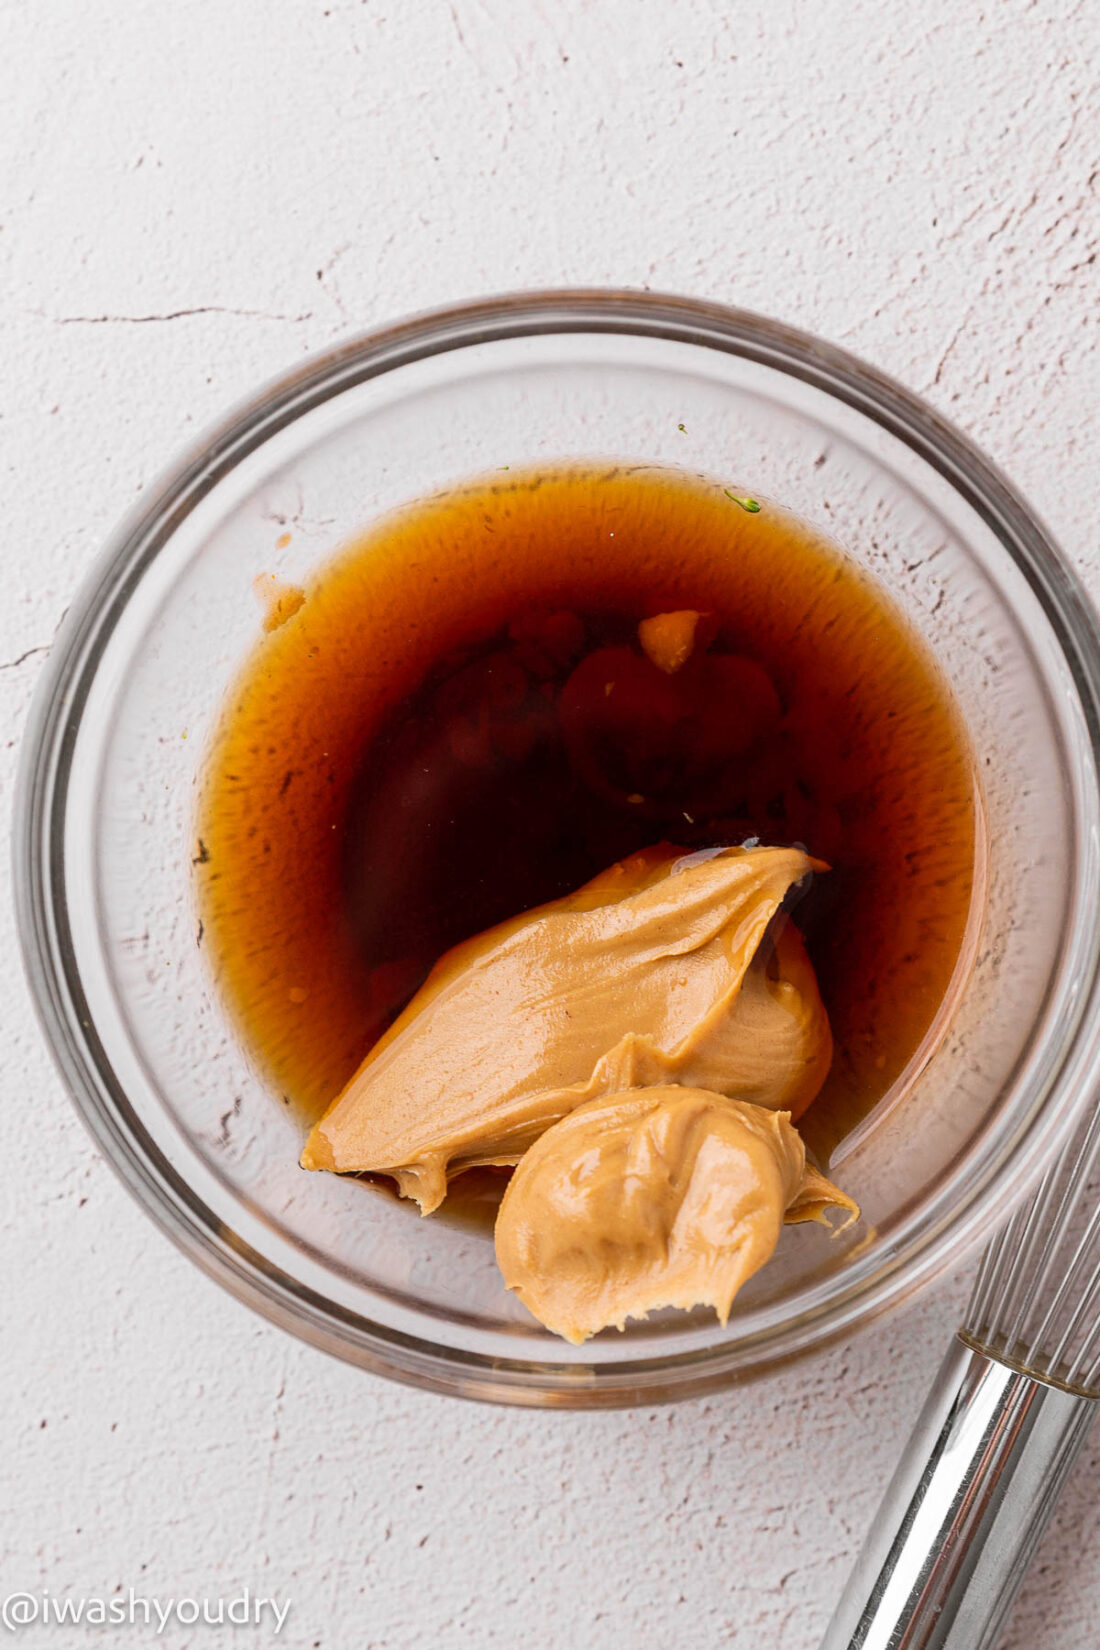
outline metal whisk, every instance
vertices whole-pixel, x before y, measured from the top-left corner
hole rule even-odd
[[[821,1650],[991,1650],[1100,1400],[1100,1105],[1092,1106],[1033,1196],[1012,1218],[983,1258],[964,1326],[944,1363],[828,1630]]]

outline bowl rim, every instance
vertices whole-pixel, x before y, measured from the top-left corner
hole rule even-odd
[[[1078,1097],[1100,1064],[1100,914],[1094,915],[1080,971],[1044,1068],[1032,1076],[1029,1100],[959,1199],[917,1239],[899,1244],[871,1270],[860,1266],[826,1306],[800,1316],[798,1336],[780,1329],[708,1348],[587,1366],[532,1359],[501,1359],[428,1341],[369,1321],[297,1282],[225,1228],[163,1155],[131,1106],[109,1063],[86,1002],[68,926],[63,845],[69,768],[84,702],[103,650],[133,590],[180,523],[240,460],[311,409],[366,380],[431,355],[522,336],[589,332],[662,338],[720,350],[782,370],[847,403],[902,441],[944,477],[988,526],[1031,588],[1057,640],[1077,695],[1094,767],[1100,767],[1100,626],[1087,595],[1050,534],[1012,485],[973,443],[919,397],[845,350],[776,320],[718,303],[630,289],[576,288],[519,292],[433,309],[355,336],[270,382],[197,440],[111,535],[68,612],[38,685],[23,740],[13,836],[15,905],[24,964],[37,1016],[57,1068],[91,1136],[135,1199],[185,1254],[245,1304],[321,1349],[411,1385],[486,1400],[559,1407],[616,1407],[696,1396],[761,1373],[848,1335],[942,1271],[993,1221],[982,1197],[996,1179],[1006,1209],[1029,1187],[1072,1122]],[[1045,1140],[1032,1139],[1042,1112]]]

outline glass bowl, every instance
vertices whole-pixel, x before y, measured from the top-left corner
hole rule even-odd
[[[1100,657],[1092,609],[1040,523],[992,466],[930,408],[845,353],[763,318],[716,306],[628,292],[522,294],[421,316],[309,361],[208,435],[119,531],[70,611],[37,698],[23,761],[15,879],[28,970],[47,1038],[92,1135],[138,1199],[182,1249],[240,1298],[293,1332],[366,1368],[451,1393],[530,1404],[605,1405],[673,1399],[758,1373],[844,1334],[905,1296],[976,1243],[1037,1173],[1097,1064],[1098,841],[1097,740]],[[415,1211],[366,1186],[298,1169],[301,1129],[251,1065],[198,947],[192,871],[197,783],[226,694],[258,632],[252,580],[265,573],[299,584],[382,513],[483,471],[603,457],[701,471],[778,500],[833,537],[881,582],[931,645],[967,719],[983,780],[989,841],[987,897],[973,964],[901,1104],[886,1103],[834,1154],[833,1171],[864,1208],[861,1227],[840,1237],[804,1227],[786,1232],[774,1261],[745,1288],[726,1329],[707,1315],[657,1317],[573,1348],[546,1333],[502,1287],[487,1232]]]

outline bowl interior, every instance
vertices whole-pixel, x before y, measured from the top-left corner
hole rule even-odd
[[[687,327],[655,326],[643,304],[618,328],[460,325],[359,347],[259,404],[215,442],[121,541],[81,610],[52,699],[68,706],[51,805],[50,901],[61,958],[52,1011],[70,1023],[69,1074],[102,1141],[178,1236],[252,1301],[352,1358],[464,1390],[592,1402],[602,1387],[660,1396],[682,1371],[748,1372],[850,1324],[872,1301],[897,1297],[989,1221],[1057,1120],[1049,1095],[1090,979],[1096,940],[1094,754],[1076,671],[1043,584],[1006,549],[1003,525],[967,497],[932,451],[940,437],[891,428],[880,407],[783,348],[755,349]],[[261,621],[251,582],[263,573],[300,584],[382,513],[488,470],[601,458],[698,470],[782,503],[834,538],[881,582],[933,648],[968,723],[984,791],[989,846],[985,898],[968,972],[901,1104],[886,1103],[833,1157],[835,1175],[863,1206],[862,1225],[840,1238],[806,1226],[786,1231],[775,1261],[747,1287],[725,1331],[706,1316],[656,1318],[573,1349],[544,1332],[503,1288],[486,1232],[441,1216],[426,1220],[370,1187],[298,1170],[301,1126],[254,1068],[204,963],[191,880],[197,789],[216,722]]]

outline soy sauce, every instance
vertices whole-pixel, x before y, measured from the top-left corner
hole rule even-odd
[[[198,821],[200,904],[213,965],[251,1047],[272,1081],[308,1123],[336,1094],[445,949],[483,928],[573,889],[613,861],[656,841],[694,849],[732,842],[801,843],[827,864],[797,911],[831,1019],[837,1051],[825,1089],[806,1119],[807,1134],[823,1155],[913,1067],[962,971],[978,896],[979,812],[973,762],[963,725],[934,660],[883,591],[840,551],[772,503],[751,511],[719,485],[675,471],[599,469],[501,475],[430,500],[383,523],[331,564],[245,663],[211,753]],[[638,641],[639,620],[681,608],[700,613],[692,656],[672,675],[650,662]]]

